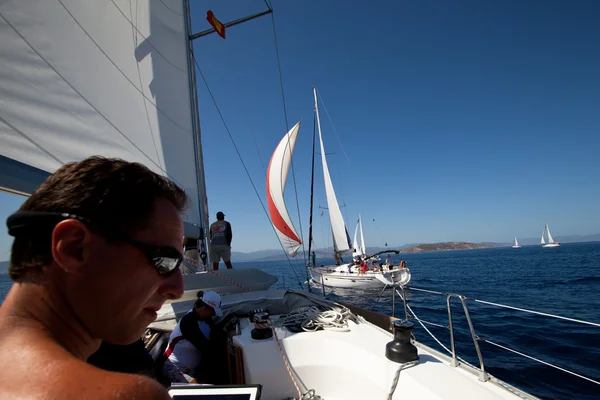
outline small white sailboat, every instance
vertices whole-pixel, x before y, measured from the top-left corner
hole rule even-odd
[[[518,242],[516,236],[514,239],[514,243],[512,247],[513,248],[521,248],[521,247]]]
[[[546,224],[542,233],[541,239],[541,243],[542,247],[546,248],[549,247],[559,247],[560,243],[553,240],[548,225]],[[548,240],[546,242],[545,239],[545,235],[547,235]]]

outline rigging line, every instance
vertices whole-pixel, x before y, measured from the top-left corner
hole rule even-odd
[[[284,115],[286,130],[286,132],[289,132],[289,125],[284,90],[282,71],[278,46],[274,16],[274,12],[271,12],[272,27],[275,47],[281,93]],[[300,237],[303,243],[304,243],[303,231],[299,203],[297,185],[295,174],[295,170],[292,151],[290,154],[292,175],[292,179],[294,184],[294,190],[297,209],[300,232]],[[305,264],[308,261],[305,248],[302,246]],[[265,2],[270,9],[272,9],[269,4]],[[288,149],[290,144],[288,136]]]
[[[290,266],[302,290],[303,286],[293,266],[288,254],[285,249],[277,233],[262,199],[259,194],[255,184],[247,168],[239,150],[222,114],[220,109],[204,75],[202,72],[193,52],[190,52],[195,65],[206,87],[208,93],[211,98],[223,124],[243,167],[264,212],[270,222],[270,224],[282,248]]]
[[[48,65],[49,68],[53,70],[56,75],[62,79],[71,89],[101,117],[112,127],[143,156],[147,159],[147,161],[154,165],[167,177],[179,185],[184,186],[168,175],[169,174],[128,137],[107,117],[98,109],[80,92],[43,56],[6,18],[1,12],[0,17],[7,25],[11,27],[16,34],[22,39],[37,56]],[[124,147],[108,137],[114,144],[123,148]]]
[[[255,145],[256,149],[259,159],[261,166],[263,170],[263,173],[266,177],[267,172],[265,168],[263,160],[261,155],[260,150],[256,141],[255,136],[251,127],[250,123],[248,123],[249,129],[251,133],[252,138]]]
[[[539,363],[546,365],[564,372],[583,379],[599,385],[600,385],[600,382],[566,369],[534,357],[528,355],[505,346],[499,344],[489,340],[481,338],[483,341],[490,344],[511,352],[517,354],[521,356],[538,362]]]
[[[344,188],[342,176],[339,165],[336,158],[336,165],[337,173],[339,178],[340,186],[341,197],[344,201],[344,211],[346,218],[346,226],[350,220],[349,221],[348,214],[348,207],[346,206]]]
[[[174,10],[166,4],[163,0],[159,0],[164,6],[166,8],[175,14],[179,16],[183,16],[183,13],[180,13],[175,10]]]
[[[139,62],[136,62],[136,66],[139,83],[142,91],[142,99],[143,103],[149,130],[153,145],[157,156],[157,160],[161,166],[161,170],[163,167],[162,162],[156,142],[154,133],[150,119],[148,108],[145,98],[143,87],[143,83],[140,69]],[[139,31],[132,25],[132,38],[134,43],[137,48],[138,45],[138,35]],[[129,2],[129,6],[131,18],[133,21],[133,11],[131,5],[131,0]],[[136,10],[136,18],[137,16],[137,8]]]
[[[102,48],[83,27],[70,11],[62,2],[62,0],[57,0],[73,20],[91,41],[105,57],[120,73],[130,84],[133,88],[139,92],[147,99],[149,103],[153,105],[157,111],[158,111],[163,115],[177,127],[184,132],[189,133],[189,130],[181,126],[166,113],[153,102],[152,99],[147,98],[144,94],[129,78],[117,65],[108,55]]]
[[[352,166],[349,160],[349,158],[343,146],[336,129],[326,107],[325,103],[322,98],[319,91],[317,91],[317,93],[330,122],[332,126],[334,132],[346,159],[348,163],[349,168],[350,176],[355,176],[352,172]]]
[[[26,134],[11,124],[7,121],[0,115],[0,121],[10,128],[16,133],[23,137],[41,151],[60,164],[61,166],[65,164],[64,162],[44,148],[44,147],[36,142]]]
[[[182,68],[174,64],[156,48],[148,38],[138,30],[137,25],[137,0],[136,1],[136,23],[134,24],[125,14],[118,6],[113,0],[110,1],[117,9],[128,23],[132,26],[132,28],[136,30],[138,34],[144,38],[144,41],[148,43],[154,50],[157,54],[161,56],[165,61],[176,69],[183,73],[186,73],[185,69]]]

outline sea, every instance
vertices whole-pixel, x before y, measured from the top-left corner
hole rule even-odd
[[[579,399],[588,400],[600,398],[600,386],[491,344],[486,340],[600,382],[600,327],[592,326],[479,303],[476,299],[600,324],[600,242],[563,244],[557,248],[542,248],[538,246],[524,246],[520,249],[498,248],[403,254],[394,257],[395,261],[405,259],[412,274],[411,287],[444,293],[464,294],[475,332],[478,336],[486,371],[496,377],[542,399]],[[407,288],[406,295],[407,303],[420,320],[436,323],[442,327],[425,324],[433,336],[450,349],[446,296]],[[260,268],[280,278],[273,288],[307,289],[304,263],[296,261],[234,262],[234,268]],[[335,289],[325,288],[325,297],[392,315],[392,291]],[[460,301],[454,297],[451,305],[458,356],[475,366],[480,366]],[[417,340],[443,352],[445,351],[417,321],[412,319],[415,326],[413,333]],[[7,275],[0,275],[0,301],[4,299],[11,285]],[[396,295],[395,316],[404,318],[404,309],[402,300]],[[312,292],[323,294],[322,287],[311,287]],[[319,265],[332,260],[318,259]]]

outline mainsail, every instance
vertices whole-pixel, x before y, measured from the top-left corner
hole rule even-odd
[[[299,121],[283,138],[276,148],[271,158],[267,174],[266,188],[269,212],[271,220],[278,236],[283,246],[290,256],[295,256],[302,243],[301,242],[290,218],[284,202],[284,191],[294,148],[300,125]]]
[[[142,163],[152,170],[177,182],[192,199],[186,217],[186,236],[197,237],[206,209],[204,182],[200,158],[199,135],[194,117],[194,97],[190,90],[190,64],[186,2],[179,0],[140,0],[133,3],[124,0],[102,1],[58,0],[36,1],[10,0],[0,3],[0,113],[0,189],[29,195],[44,178],[65,163],[77,161],[92,155],[115,157]]]
[[[351,247],[350,241],[334,190],[326,160],[325,152],[321,130],[320,122],[317,99],[316,88],[314,88],[314,93],[315,109],[317,117],[317,124],[319,136],[322,164],[325,186],[328,208],[333,238],[334,250],[339,253],[348,251]]]
[[[545,226],[543,232],[542,231],[541,243],[542,245],[546,244],[544,236],[547,228],[547,226]]]

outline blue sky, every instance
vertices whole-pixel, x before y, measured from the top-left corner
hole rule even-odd
[[[421,242],[454,241],[510,241],[514,237],[537,237],[548,222],[554,236],[600,233],[600,156],[600,27],[597,22],[599,1],[443,1],[351,2],[274,0],[275,20],[283,77],[289,127],[303,120],[294,158],[300,217],[305,241],[307,237],[313,112],[312,85],[317,86],[334,125],[321,105],[321,119],[331,175],[352,236],[358,213],[362,214],[367,245],[377,246]],[[286,130],[270,15],[229,29],[225,40],[213,35],[195,41],[195,54],[260,195],[265,202],[265,171],[272,152]],[[233,250],[244,251],[278,248],[278,242],[203,83],[198,76],[200,114],[211,220],[222,209],[234,230]],[[224,22],[263,10],[264,2],[256,0],[193,2],[193,27],[198,31],[209,27],[204,17],[209,8]],[[316,245],[331,245],[326,217],[315,211]],[[22,200],[0,193],[0,217],[4,219]],[[286,192],[291,216],[300,229],[291,172]],[[315,205],[325,205],[321,171],[317,166]],[[9,238],[0,234],[0,260],[8,257]]]

